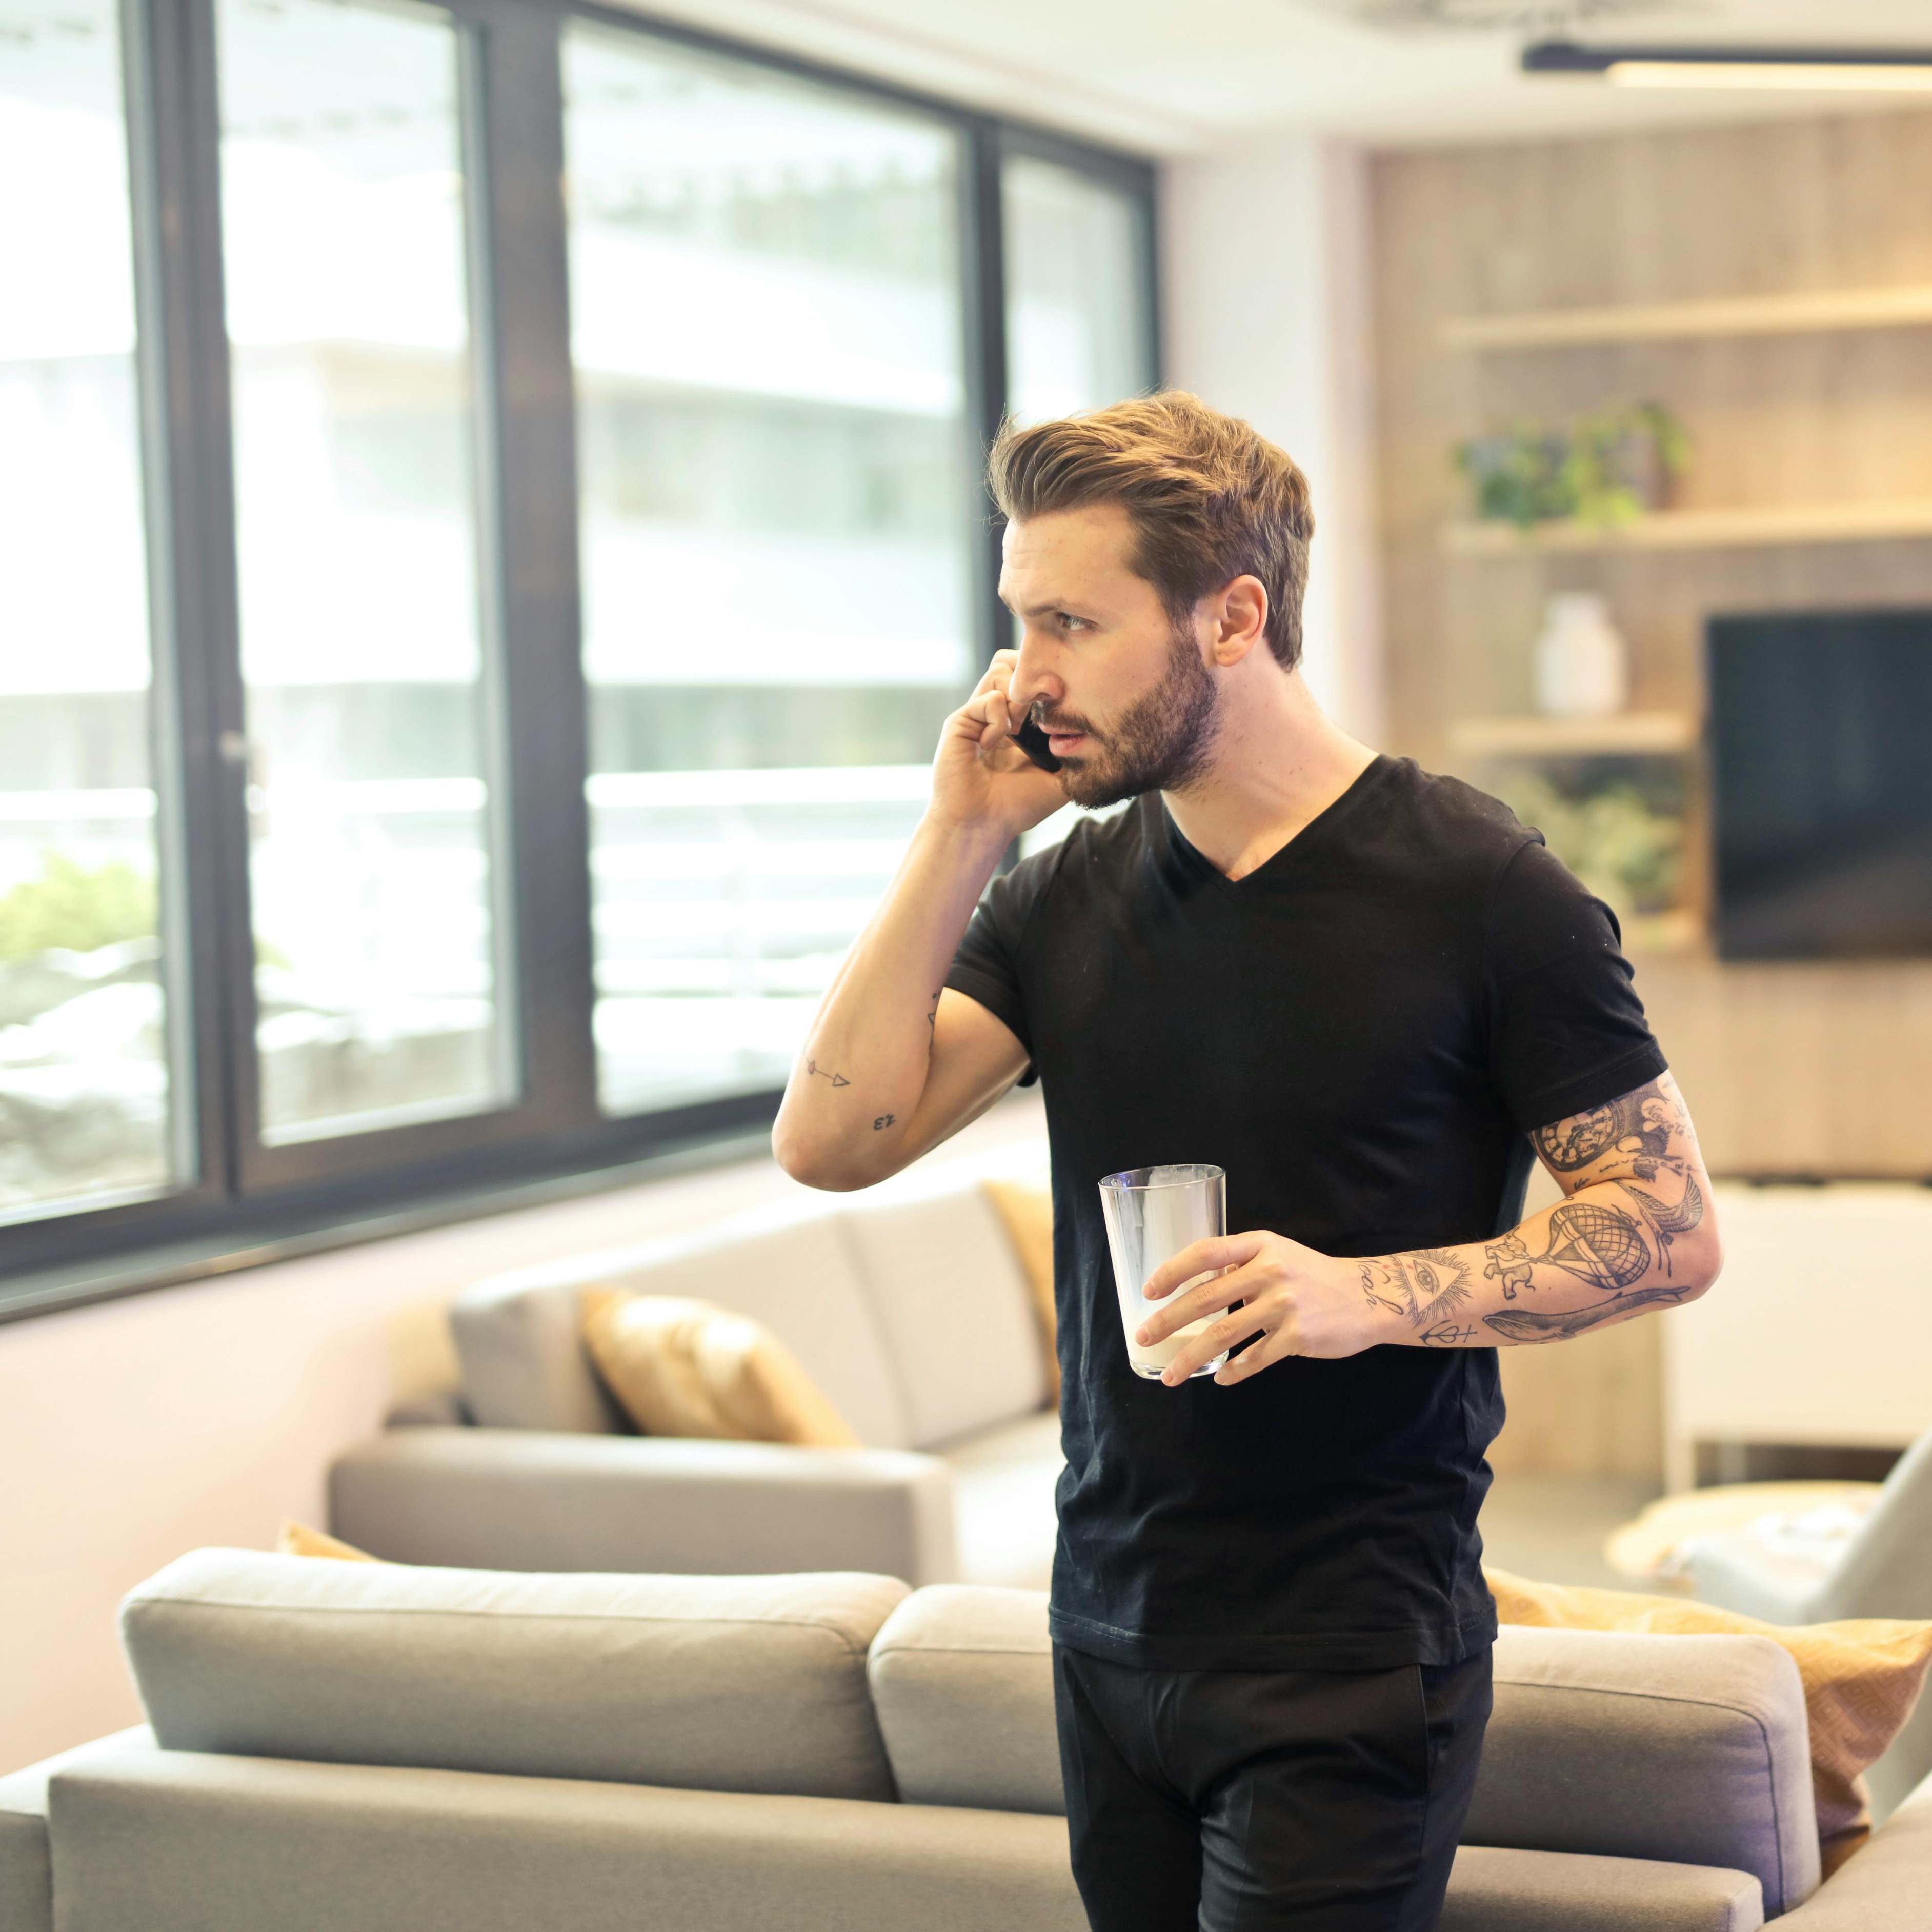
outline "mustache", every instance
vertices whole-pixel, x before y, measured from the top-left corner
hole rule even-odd
[[[1061,735],[1095,735],[1087,724],[1048,718],[1036,707],[1030,713],[1031,722],[1042,730]]]

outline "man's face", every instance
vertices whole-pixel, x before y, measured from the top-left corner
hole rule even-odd
[[[1155,790],[1182,790],[1208,769],[1217,731],[1218,683],[1191,628],[1173,625],[1153,586],[1130,568],[1135,536],[1126,510],[1109,504],[1012,522],[1005,532],[1000,596],[1021,620],[1021,643],[1010,692],[1049,736],[1062,767],[1058,775],[1070,802],[1093,809]]]

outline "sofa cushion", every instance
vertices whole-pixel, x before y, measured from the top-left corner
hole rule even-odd
[[[852,1429],[770,1329],[749,1316],[695,1299],[592,1288],[584,1291],[583,1337],[598,1375],[638,1427],[647,1434],[854,1448],[862,1446]]]
[[[868,1447],[909,1447],[910,1434],[898,1383],[844,1228],[845,1215],[788,1204],[728,1219],[699,1234],[554,1263],[490,1279],[465,1291],[451,1310],[469,1406],[483,1426],[583,1432],[628,1430],[629,1425],[596,1378],[580,1335],[580,1291],[592,1284],[642,1293],[701,1298],[762,1321],[791,1349],[802,1366]]]
[[[981,1432],[940,1453],[952,1475],[959,1580],[964,1582],[1025,1589],[1045,1589],[1050,1582],[1057,1536],[1056,1484],[1064,1462],[1057,1411],[1038,1411]]]
[[[1058,1406],[1060,1382],[1057,1352],[1058,1319],[1056,1295],[1053,1208],[1050,1184],[1044,1176],[1036,1181],[1010,1177],[989,1177],[982,1184],[1005,1228],[1025,1280],[1044,1355],[1048,1402]]]
[[[928,1448],[1040,1408],[1048,1396],[1045,1357],[1024,1274],[998,1211],[979,1186],[948,1175],[941,1183],[886,1189],[843,1215],[876,1317],[898,1370],[914,1448]]]
[[[1064,1802],[1054,1725],[1052,1668],[1045,1592],[938,1584],[914,1592],[898,1606],[873,1639],[868,1670],[875,1710],[902,1800],[910,1804],[967,1806],[1013,1811],[1064,1814]]]
[[[1820,1882],[1820,1844],[1812,1804],[1802,1687],[1790,1654],[1769,1640],[1754,1636],[1682,1636],[1504,1625],[1496,1646],[1496,1702],[1463,1840],[1470,1844],[1661,1860],[1741,1870],[1759,1880],[1768,1917],[1800,1904]]]
[[[849,1573],[740,1577],[526,1574],[338,1562],[212,1549],[184,1556],[132,1592],[122,1605],[123,1639],[158,1741],[164,1749],[651,1784],[725,1790],[889,1799],[892,1787],[866,1686],[866,1648],[907,1587],[896,1579]]]

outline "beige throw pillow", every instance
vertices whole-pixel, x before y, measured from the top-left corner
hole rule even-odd
[[[1048,1369],[1050,1404],[1058,1406],[1060,1383],[1057,1353],[1057,1320],[1054,1276],[1053,1208],[1050,1189],[1011,1180],[988,1179],[982,1184],[999,1214],[1022,1265],[1042,1340]]]
[[[1827,1874],[1862,1844],[1870,1830],[1869,1796],[1862,1774],[1883,1752],[1911,1714],[1932,1662],[1932,1622],[1863,1618],[1804,1626],[1780,1626],[1696,1601],[1609,1589],[1548,1584],[1488,1568],[1485,1574],[1502,1623],[1666,1634],[1748,1634],[1768,1636],[1788,1649],[1798,1664],[1807,1703],[1815,1805]]]
[[[615,1398],[639,1429],[648,1435],[750,1440],[830,1448],[861,1447],[858,1436],[777,1337],[757,1321],[697,1299],[636,1294],[620,1289],[591,1288],[583,1297],[583,1334],[592,1361]]]

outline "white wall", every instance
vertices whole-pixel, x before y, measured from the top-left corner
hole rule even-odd
[[[378,1428],[394,1397],[440,1381],[448,1360],[440,1306],[464,1283],[498,1270],[687,1230],[741,1209],[807,1192],[766,1158],[268,1266],[0,1328],[0,1772],[140,1720],[115,1635],[116,1606],[127,1588],[187,1550],[205,1545],[269,1547],[284,1516],[321,1523],[325,1470],[338,1451]],[[986,1156],[1043,1138],[1043,1107],[1034,1089],[1013,1095],[927,1158],[929,1163]]]
[[[1378,743],[1384,719],[1372,489],[1373,395],[1371,375],[1367,157],[1361,150],[1311,136],[1294,134],[1165,164],[1161,180],[1166,379],[1246,421],[1288,452],[1310,478],[1317,523],[1304,619],[1306,676],[1318,700],[1346,730]]]

